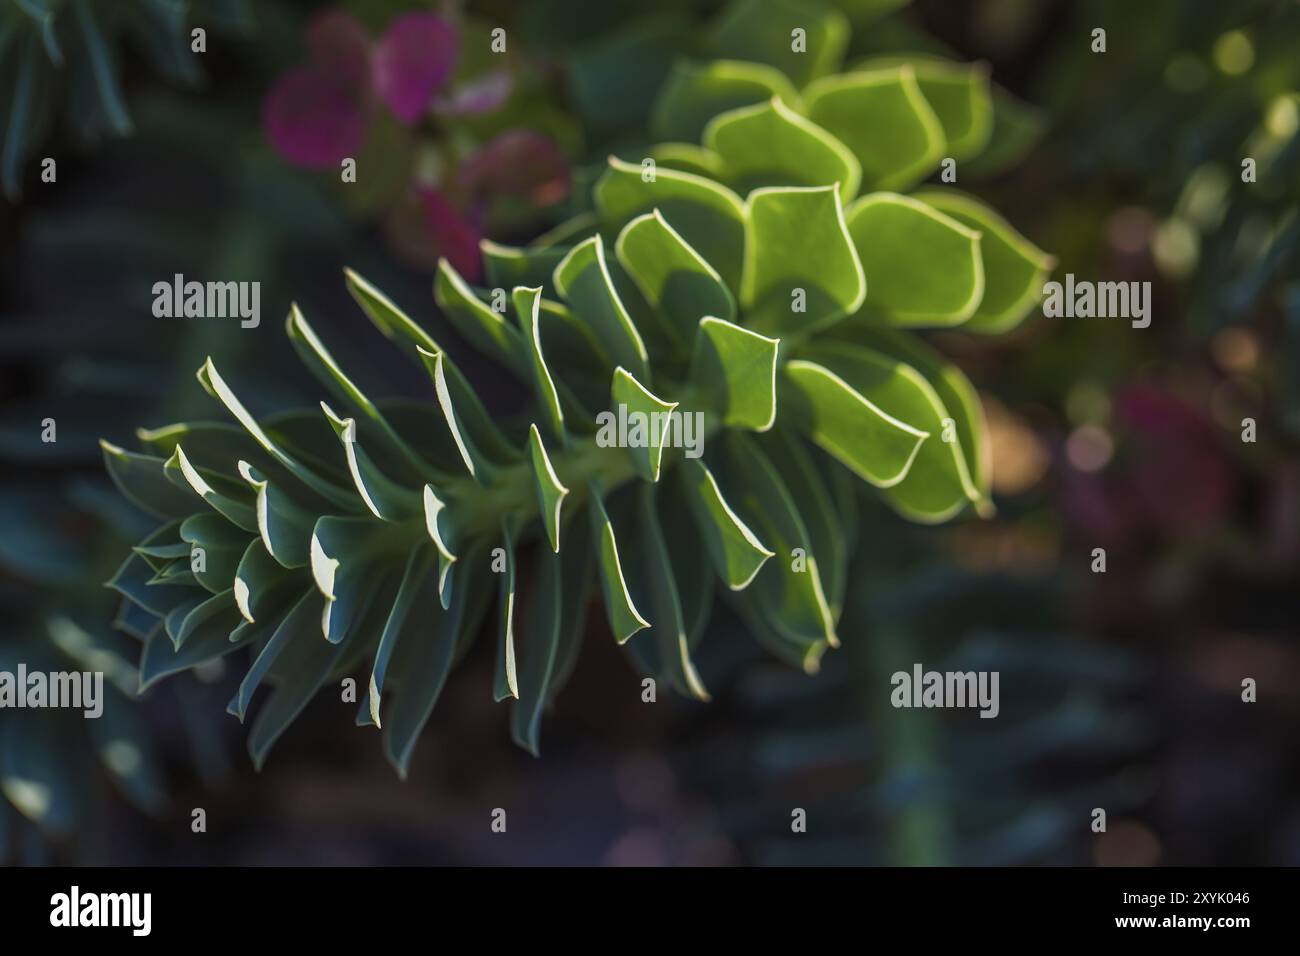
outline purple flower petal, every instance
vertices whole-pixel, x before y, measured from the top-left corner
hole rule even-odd
[[[371,40],[363,25],[344,10],[329,10],[315,17],[308,27],[306,41],[313,63],[331,76],[337,77],[341,84],[356,92],[358,99],[368,99],[372,83],[371,68]]]
[[[503,70],[485,74],[458,86],[448,96],[439,96],[434,100],[433,109],[437,114],[447,117],[475,116],[492,112],[500,108],[508,99],[513,89],[513,76],[508,72]]]
[[[376,47],[373,65],[375,87],[396,117],[408,125],[413,124],[428,110],[434,94],[443,86],[452,73],[456,62],[458,42],[457,30],[453,23],[435,14],[413,13],[394,19]]]
[[[423,188],[418,191],[423,208],[426,228],[438,254],[447,258],[455,269],[469,282],[477,282],[482,278],[483,270],[479,242],[483,238],[481,231],[449,202],[444,195],[432,189]]]
[[[338,165],[343,158],[356,155],[363,143],[367,124],[367,109],[337,78],[316,67],[298,67],[285,72],[275,83],[264,102],[263,122],[266,135],[278,153],[288,161],[307,168],[322,169]]]
[[[532,130],[514,129],[503,132],[467,158],[461,172],[462,185],[475,197],[509,196],[525,199],[539,206],[549,205],[567,196],[569,185],[569,164],[563,153],[552,140]]]

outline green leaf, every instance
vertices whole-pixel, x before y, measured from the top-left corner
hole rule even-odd
[[[251,638],[242,636],[236,641],[214,629],[193,635],[179,649],[175,646],[163,629],[160,628],[146,639],[139,666],[139,693],[143,694],[146,690],[167,677],[193,669],[213,660],[217,660],[240,648],[252,643]]]
[[[993,123],[993,112],[989,65],[983,62],[962,64],[925,56],[916,56],[901,60],[897,58],[877,58],[859,65],[859,69],[867,70],[895,67],[904,62],[912,66],[922,93],[942,126],[946,143],[944,155],[960,162],[977,156],[989,142]]]
[[[348,290],[377,328],[404,350],[412,360],[432,373],[427,357],[445,350],[417,323],[385,296],[354,272],[346,270]],[[468,430],[479,448],[497,462],[510,462],[518,456],[493,423],[474,391],[450,357],[445,357],[443,363],[446,390],[455,403],[464,428]]]
[[[739,288],[745,245],[745,206],[739,197],[725,187],[707,178],[668,169],[655,169],[652,175],[641,166],[610,157],[609,167],[594,186],[594,197],[602,221],[608,229],[617,230],[636,217],[658,209],[685,241],[715,269],[734,293]]]
[[[428,462],[422,459],[388,421],[378,408],[347,375],[326,348],[297,307],[292,305],[286,324],[287,334],[304,364],[325,387],[349,403],[377,427],[377,433],[387,447],[393,450],[414,477],[428,478],[433,474]]]
[[[178,487],[190,490],[228,520],[245,530],[255,532],[257,528],[255,506],[255,494],[244,484],[235,479],[197,468],[190,462],[183,449],[182,445],[178,443],[164,466],[164,471],[170,481]]]
[[[241,476],[255,490],[258,530],[263,544],[276,561],[287,568],[305,567],[309,560],[309,544],[316,517],[299,504],[246,461],[240,460],[237,466]]]
[[[696,144],[675,142],[661,142],[649,147],[648,156],[656,165],[714,180],[722,179],[723,167],[721,158],[715,153]]]
[[[629,222],[620,233],[615,245],[616,257],[634,281],[648,303],[667,319],[666,325],[678,346],[685,352],[694,337],[698,322],[705,316],[716,316],[731,322],[735,315],[735,301],[716,270],[697,253],[671,226],[657,209]]]
[[[314,631],[315,619],[312,590],[308,589],[295,601],[275,629],[268,641],[257,654],[242,680],[231,705],[230,711],[243,723],[253,696],[273,664],[289,645],[297,640],[306,640],[325,645]]]
[[[824,592],[817,556],[811,552],[812,541],[795,503],[774,466],[749,435],[739,432],[728,432],[723,443],[723,454],[719,461],[720,482],[738,515],[758,533],[775,554],[775,559],[765,564],[754,580],[753,593],[758,608],[777,630],[798,643],[809,644],[825,641],[835,646],[834,620]],[[794,549],[802,549],[803,557],[798,559]]]
[[[438,405],[468,473],[481,483],[486,483],[492,471],[492,465],[479,449],[474,433],[459,413],[460,404],[453,396],[448,371],[452,367],[444,352],[426,352],[421,348],[419,353],[434,384]],[[471,415],[475,415],[474,406],[470,403]]]
[[[398,551],[389,526],[364,518],[324,516],[316,522],[311,539],[311,572],[318,589],[326,600],[320,622],[322,632],[329,643],[341,643],[351,627],[361,618],[380,584],[374,565],[375,560],[384,553]]]
[[[844,529],[844,519],[820,470],[799,439],[787,430],[777,429],[757,439],[758,445],[772,463],[793,500],[797,503],[809,537],[808,553],[816,558],[818,572],[833,616],[837,617],[842,608],[850,554],[850,549]]]
[[[746,325],[762,331],[798,330],[803,334],[830,325],[859,308],[867,292],[863,272],[847,232],[842,209],[833,186],[810,188],[786,187],[754,190],[747,202],[748,231],[740,299],[747,312]]]
[[[440,258],[435,283],[435,300],[451,323],[464,338],[479,351],[491,357],[523,378],[529,375],[528,350],[517,329],[506,323],[504,315],[493,310],[476,295],[474,291],[445,258]]]
[[[596,337],[615,363],[638,373],[641,377],[648,377],[647,353],[640,335],[614,287],[605,259],[603,240],[598,235],[574,247],[556,268],[554,276],[555,287],[577,316],[592,329]]]
[[[980,250],[985,281],[984,294],[973,316],[964,326],[966,330],[999,335],[1014,328],[1039,304],[1044,284],[1056,263],[1056,258],[1038,249],[988,206],[971,197],[952,189],[931,188],[917,192],[916,197],[956,220],[981,232]]]
[[[781,70],[800,89],[816,77],[835,71],[839,66],[849,41],[850,25],[842,13],[814,0],[734,0],[727,7],[709,38],[712,52],[721,57],[767,63]],[[802,31],[806,46],[802,51],[794,48],[795,29]]]
[[[962,371],[954,364],[912,335],[889,329],[871,329],[862,331],[858,342],[911,365],[922,375],[934,390],[952,420],[969,480],[967,494],[978,506],[987,501],[990,493],[991,451],[983,409],[975,389]]]
[[[969,320],[981,303],[985,284],[980,248],[980,234],[918,200],[891,193],[874,193],[861,198],[845,210],[846,223],[871,290],[865,311],[898,326],[954,326]]]
[[[348,469],[358,493],[367,508],[375,517],[388,521],[402,521],[420,513],[422,506],[420,496],[386,476],[361,446],[357,437],[357,424],[355,418],[342,418],[322,400],[320,406],[340,442],[346,457]]]
[[[916,369],[879,352],[845,343],[834,343],[809,351],[807,356],[835,374],[888,415],[905,422],[928,436],[919,447],[910,467],[899,482],[887,486],[886,498],[901,513],[914,520],[932,523],[948,520],[972,500],[978,500],[979,492],[972,483],[959,442],[945,440],[945,421],[950,416],[935,390]]]
[[[529,446],[539,510],[552,551],[557,553],[560,548],[559,538],[562,504],[569,491],[560,481],[553,468],[538,430],[535,424],[530,427]]]
[[[648,608],[653,622],[647,631],[636,638],[636,647],[653,643],[657,651],[655,656],[661,668],[660,675],[679,693],[706,701],[710,698],[691,658],[690,648],[673,569],[655,507],[655,485],[641,484],[636,490],[636,532],[633,548],[629,553],[629,578],[641,599],[639,603]]]
[[[448,608],[450,603],[450,575],[452,568],[458,557],[452,549],[454,542],[454,529],[452,521],[444,503],[439,497],[432,486],[426,485],[423,490],[423,500],[426,530],[438,553],[438,591],[443,609]]]
[[[747,588],[763,565],[774,554],[757,537],[724,499],[712,473],[704,463],[697,459],[686,459],[676,469],[685,499],[694,519],[696,527],[717,573],[732,591]]]
[[[943,156],[945,141],[943,129],[917,83],[914,69],[906,64],[896,68],[829,76],[813,82],[804,95],[809,118],[841,141],[856,158],[860,167],[863,190],[908,190],[935,169]]]
[[[192,493],[175,486],[166,476],[164,459],[130,452],[101,439],[100,446],[103,452],[106,469],[119,491],[135,505],[156,518],[180,518],[193,514],[197,508]]]
[[[539,567],[535,574],[536,583],[529,612],[523,648],[523,666],[520,673],[518,699],[511,711],[511,728],[513,740],[535,756],[539,756],[538,743],[541,718],[560,645],[565,609],[563,598],[562,561],[557,552],[539,552],[537,559]]]
[[[609,429],[616,432],[623,409],[626,409],[627,427],[627,450],[639,475],[647,481],[658,482],[664,445],[672,436],[673,418],[678,403],[666,403],[653,394],[622,367],[616,369],[612,379],[610,400],[613,411],[601,412],[602,436]],[[609,447],[619,443],[608,436],[597,441]]]
[[[606,612],[610,628],[617,642],[623,645],[634,634],[650,625],[640,614],[634,605],[624,578],[616,537],[603,503],[599,489],[593,487],[589,499],[589,512],[595,544]]]
[[[162,617],[168,614],[178,600],[177,591],[148,585],[155,573],[143,557],[132,552],[105,585],[152,614]],[[206,598],[208,592],[196,587],[190,587],[181,596]]]
[[[302,576],[290,573],[269,554],[262,540],[258,537],[249,544],[237,567],[233,583],[233,596],[240,613],[247,622],[256,622],[264,618],[269,613],[282,609],[285,589],[291,587],[301,590]]]
[[[776,371],[780,340],[761,335],[719,318],[705,317],[699,321],[691,369],[691,379],[699,387],[719,397],[723,411],[725,425],[764,431],[771,427],[776,418]]]
[[[657,99],[651,121],[652,132],[656,139],[694,143],[699,141],[708,122],[714,117],[729,110],[767,101],[776,96],[791,104],[799,104],[799,94],[786,76],[774,67],[760,63],[723,59],[706,62],[680,61],[676,63]]]
[[[484,258],[486,279],[490,287],[512,289],[519,287],[541,288],[544,294],[555,296],[552,280],[555,268],[567,252],[566,247],[530,248],[509,247],[485,239],[479,243]]]
[[[855,381],[848,381],[829,366],[804,359],[794,359],[784,365],[782,403],[789,403],[795,418],[815,443],[872,485],[883,488],[891,487],[904,479],[928,434],[888,413],[878,400],[892,388],[905,390],[909,383],[893,383],[888,373]]]
[[[385,752],[404,780],[415,744],[438,699],[454,661],[462,633],[473,631],[486,600],[487,590],[481,583],[484,576],[468,576],[471,586],[454,588],[449,606],[440,612],[435,611],[432,623],[433,634],[424,640],[401,643],[401,658],[394,661],[394,671],[403,675],[402,684],[384,727]],[[466,556],[469,566],[476,566],[483,555],[479,552]]]
[[[241,616],[235,603],[232,589],[228,589],[207,599],[184,616],[177,631],[173,636],[175,646],[180,649],[192,638],[205,639],[205,643],[216,637],[220,637],[229,643],[229,636],[241,622]]]
[[[346,645],[325,643],[311,633],[310,627],[295,627],[290,641],[272,663],[275,673],[281,677],[273,692],[259,710],[249,734],[248,749],[256,769],[260,771],[272,746],[336,670],[348,649]]]
[[[436,613],[428,594],[428,581],[433,569],[434,548],[427,546],[421,546],[410,550],[396,597],[392,605],[376,649],[367,691],[368,707],[371,720],[376,727],[381,727],[381,705],[384,683],[390,659],[399,641],[418,640],[429,614]],[[411,614],[417,603],[421,604],[421,613]]]
[[[191,545],[191,556],[185,563],[190,566],[201,585],[213,593],[219,593],[231,587],[236,570],[249,544],[249,535],[218,514],[204,513],[189,517],[180,525],[180,537]],[[202,549],[202,561],[197,560],[198,549]]]
[[[212,360],[208,358],[196,374],[199,382],[209,394],[218,399],[264,451],[268,453],[299,481],[332,503],[350,511],[355,508],[355,498],[353,494],[323,478],[294,457],[260,425],[239,400],[218,372]]]
[[[540,324],[541,287],[529,288],[518,287],[513,290],[513,304],[528,344],[530,356],[531,375],[535,390],[546,413],[546,419],[552,436],[561,442],[565,441],[564,416],[559,394],[543,353]]]
[[[516,584],[516,560],[514,535],[510,519],[504,519],[501,526],[502,537],[500,546],[504,553],[505,569],[504,573],[499,572],[499,619],[496,664],[494,670],[494,699],[499,702],[508,698],[519,698],[516,668],[514,629],[514,615]]]
[[[794,112],[778,98],[766,102],[732,110],[717,116],[708,123],[703,135],[703,145],[722,159],[723,180],[742,194],[759,187],[838,185],[841,200],[846,202],[856,195],[861,179],[861,166],[846,146],[820,126]]]
[[[0,155],[0,177],[5,195],[12,201],[16,202],[21,192],[21,166],[28,149],[29,127],[33,113],[33,103],[37,93],[39,44],[33,35],[28,39],[18,71],[10,104],[8,122]]]

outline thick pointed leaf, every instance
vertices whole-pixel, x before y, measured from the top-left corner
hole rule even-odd
[[[862,331],[858,338],[859,344],[865,345],[910,365],[920,373],[935,391],[952,421],[970,481],[968,496],[978,504],[987,500],[990,492],[991,451],[983,409],[976,390],[960,369],[915,336],[904,332],[881,328]],[[948,442],[951,438],[946,428],[940,439]]]
[[[923,375],[911,366],[876,351],[843,343],[829,344],[809,352],[809,356],[889,415],[928,435],[919,447],[910,467],[900,481],[888,486],[886,497],[901,513],[914,520],[932,522],[947,520],[980,495],[971,480],[959,441],[944,441],[945,430],[955,435],[955,427],[948,427],[950,417],[939,396]]]
[[[207,513],[188,517],[180,526],[180,537],[191,544],[191,554],[187,563],[201,585],[213,593],[219,593],[232,587],[236,570],[250,542],[250,536],[220,515]]]
[[[354,493],[335,484],[315,472],[288,452],[267,430],[263,429],[222,378],[209,357],[196,375],[205,390],[219,400],[264,451],[268,453],[283,467],[302,483],[332,503],[349,512],[357,507]]]
[[[732,431],[725,438],[719,462],[719,485],[736,512],[776,555],[760,569],[754,581],[754,600],[764,616],[779,631],[799,643],[810,644],[821,642],[836,644],[835,622],[825,595],[818,558],[812,552],[812,539],[793,498],[770,460],[760,451],[752,437]]]
[[[432,374],[429,358],[436,354],[444,354],[443,369],[446,391],[456,405],[463,428],[469,432],[476,444],[494,461],[507,462],[515,459],[518,455],[494,424],[471,387],[455,364],[427,331],[359,275],[349,270],[346,275],[349,291],[376,327],[407,353],[410,358]]]
[[[249,544],[242,557],[236,570],[233,585],[233,596],[240,613],[247,622],[256,622],[270,613],[281,609],[285,602],[285,594],[289,590],[300,592],[305,581],[303,575],[291,572],[273,558],[267,550],[262,540],[258,537]]]
[[[657,209],[690,246],[696,250],[718,273],[734,293],[739,288],[745,249],[745,209],[743,201],[731,191],[710,179],[669,169],[651,169],[610,157],[609,167],[594,186],[594,197],[602,222],[610,230],[619,230],[632,219]]]
[[[628,554],[629,580],[641,606],[647,608],[652,625],[634,639],[634,646],[642,647],[652,642],[657,648],[656,658],[661,669],[659,676],[680,693],[701,700],[710,700],[709,695],[694,665],[672,565],[665,543],[655,504],[655,486],[643,483],[636,490],[636,536]]]
[[[729,111],[712,119],[703,133],[703,145],[722,159],[722,179],[740,194],[765,186],[794,186],[809,187],[838,185],[841,200],[846,203],[856,195],[861,181],[861,168],[854,154],[839,140],[821,127],[797,113],[777,97],[767,102]]]
[[[402,521],[420,513],[421,503],[419,494],[390,479],[362,448],[357,437],[357,424],[355,419],[341,417],[322,401],[320,405],[341,444],[347,461],[348,470],[358,493],[368,510],[376,517],[388,521]]]
[[[522,654],[523,664],[519,676],[519,696],[511,711],[511,730],[514,741],[537,757],[540,723],[561,642],[561,631],[565,615],[562,573],[562,560],[557,553],[541,551],[537,558],[538,568],[534,575],[535,584],[528,613]]]
[[[153,578],[155,572],[142,556],[132,553],[121,565],[106,585],[143,609],[160,617],[167,615],[179,600],[185,597],[206,597],[209,592],[197,587],[192,587],[181,593],[169,588],[150,586],[148,582]]]
[[[321,630],[329,643],[340,643],[365,611],[381,582],[377,579],[381,576],[376,564],[383,555],[406,553],[402,545],[412,543],[406,526],[387,525],[368,518],[346,518],[327,516],[317,520],[311,539],[311,572],[318,589],[326,599],[321,618]]]
[[[297,503],[285,492],[271,483],[265,476],[246,461],[239,461],[238,468],[240,474],[256,493],[256,509],[259,534],[268,552],[281,564],[287,568],[306,567],[310,557],[310,541],[315,519],[312,513]]]
[[[717,573],[731,590],[741,590],[748,587],[763,565],[773,554],[735,512],[724,498],[712,473],[701,460],[685,460],[677,468],[683,494],[694,519],[696,527]]]
[[[785,75],[773,66],[739,60],[713,60],[708,62],[678,61],[656,101],[650,125],[656,139],[692,143],[700,141],[706,126],[715,116],[733,109],[769,101],[775,96],[792,105],[799,104],[798,92]]]
[[[484,257],[487,284],[493,288],[513,289],[518,287],[541,288],[544,294],[553,298],[556,294],[552,283],[554,270],[567,252],[567,247],[560,246],[541,248],[521,248],[505,246],[488,240],[481,240],[480,247]]]
[[[828,605],[836,619],[843,606],[850,551],[841,516],[831,490],[819,468],[797,436],[781,428],[756,439],[758,444],[774,467],[798,508],[809,536],[809,553],[815,557]]]
[[[467,423],[461,412],[461,403],[456,399],[449,372],[453,367],[443,352],[429,353],[420,348],[419,353],[434,384],[436,398],[449,432],[455,443],[467,472],[482,484],[487,482],[493,466],[487,457],[480,449],[475,432]],[[473,403],[468,402],[471,417],[476,414]]]
[[[403,675],[402,684],[385,723],[384,734],[385,752],[404,780],[415,744],[437,701],[456,657],[457,648],[463,634],[475,628],[489,591],[486,586],[488,575],[480,574],[465,575],[465,587],[458,586],[452,592],[450,606],[434,615],[431,623],[434,634],[418,642],[410,642],[409,653],[403,651],[400,661],[394,661],[394,671]],[[481,551],[466,556],[468,566],[479,566],[485,555]]]
[[[239,480],[199,469],[190,462],[181,444],[177,444],[164,466],[164,471],[170,481],[178,487],[190,490],[221,515],[244,530],[255,532],[257,528],[255,505],[255,493]]]
[[[910,64],[895,68],[829,76],[814,82],[805,93],[808,117],[837,138],[854,154],[861,168],[862,190],[906,190],[933,172],[943,157],[945,141],[941,124],[922,93]]]
[[[212,596],[185,615],[178,630],[173,636],[175,646],[180,650],[191,638],[207,641],[220,637],[229,642],[229,635],[243,622],[235,602],[232,588]]]
[[[439,259],[437,276],[435,280],[435,300],[450,322],[465,339],[479,351],[492,358],[521,377],[527,377],[529,370],[528,349],[518,330],[508,323],[503,312],[498,313],[480,299],[447,259]]]
[[[350,378],[318,337],[295,304],[291,308],[286,324],[286,331],[300,358],[321,384],[357,409],[363,417],[377,425],[374,433],[403,465],[409,469],[410,476],[426,478],[431,476],[431,467],[393,427],[379,409]]]
[[[377,646],[367,689],[368,713],[374,726],[381,727],[381,704],[384,685],[389,663],[399,640],[418,640],[427,620],[423,615],[411,613],[418,603],[424,611],[432,611],[432,604],[427,594],[421,599],[423,593],[428,591],[433,574],[435,549],[427,544],[413,549],[408,556],[398,591]]]
[[[598,442],[608,446],[623,443],[623,436],[614,441],[621,419],[627,420],[626,449],[639,475],[647,481],[655,482],[659,480],[664,446],[675,441],[679,444],[685,439],[676,432],[683,427],[680,417],[674,414],[679,404],[665,402],[653,394],[623,368],[617,368],[612,378],[610,399],[613,410],[600,413],[602,439],[598,435]]]
[[[425,485],[423,492],[423,503],[426,530],[438,554],[438,567],[437,586],[441,604],[444,609],[449,608],[450,598],[451,569],[458,558],[453,549],[456,543],[456,530],[444,503],[431,486]]]
[[[552,552],[560,551],[561,504],[570,491],[560,481],[553,468],[538,430],[535,424],[530,427],[529,446],[539,510]]]
[[[625,581],[616,536],[598,489],[592,488],[589,500],[589,512],[606,613],[611,630],[618,644],[626,643],[631,636],[649,625],[635,607]]]
[[[554,282],[557,290],[577,316],[592,329],[601,345],[616,363],[647,378],[647,353],[640,335],[615,288],[606,262],[603,240],[597,235],[574,247],[555,269]]]
[[[709,37],[711,52],[716,56],[766,63],[779,69],[800,89],[817,77],[838,69],[849,41],[850,25],[842,13],[829,6],[791,0],[735,0],[728,6]],[[803,49],[796,49],[792,39],[796,30],[801,31],[805,42]]]
[[[776,371],[780,340],[761,335],[719,318],[709,316],[699,320],[690,376],[697,386],[716,395],[723,410],[723,422],[730,426],[764,431],[771,427],[776,418]]]
[[[512,294],[514,307],[526,339],[534,388],[546,414],[546,420],[552,436],[563,443],[565,437],[563,411],[559,394],[543,353],[540,324],[541,287],[532,288],[516,287]]]
[[[102,439],[100,445],[103,452],[106,469],[119,491],[134,504],[149,514],[160,519],[186,517],[200,510],[191,493],[174,485],[166,476],[164,459],[127,451]]]
[[[1005,333],[1015,327],[1038,306],[1044,284],[1055,266],[1056,258],[1038,249],[988,206],[956,190],[932,188],[918,191],[915,197],[981,233],[980,249],[985,280],[984,294],[974,314],[962,328],[971,331],[993,334]]]
[[[754,190],[747,202],[748,231],[740,299],[747,311],[746,326],[763,331],[797,330],[804,334],[829,325],[856,311],[866,295],[866,280],[845,226],[842,207],[832,186],[809,188],[775,188]]]
[[[313,590],[306,590],[291,605],[253,661],[241,682],[232,704],[231,712],[242,722],[245,718],[254,694],[275,662],[290,644],[300,640],[323,644],[316,629],[317,619]]]
[[[672,227],[657,210],[629,221],[619,235],[615,246],[616,256],[650,305],[666,320],[666,327],[681,351],[687,350],[696,333],[699,321],[706,315],[730,321],[735,318],[735,301],[718,272],[697,253]]]
[[[895,68],[904,63],[912,65],[922,93],[942,126],[946,143],[944,155],[960,162],[977,156],[989,142],[993,124],[993,110],[989,66],[985,63],[956,63],[925,56],[915,56],[903,61],[898,58],[876,58],[860,64],[857,69],[869,71],[884,68]]]
[[[969,320],[981,303],[985,284],[980,248],[980,234],[920,201],[892,193],[872,193],[853,203],[845,211],[846,222],[871,292],[863,310],[874,321],[882,320],[898,326],[954,326]]]
[[[864,480],[878,487],[891,487],[904,479],[928,433],[888,413],[878,400],[892,387],[906,389],[908,382],[894,386],[887,372],[859,382],[848,381],[827,365],[803,359],[789,361],[783,368],[782,404],[791,408],[791,416],[817,445],[843,463]]]
[[[499,616],[496,664],[494,670],[494,699],[499,702],[507,698],[519,698],[516,667],[514,623],[516,588],[516,568],[515,537],[510,519],[502,521],[500,545],[504,553],[505,572],[497,572],[499,579],[498,612]]]

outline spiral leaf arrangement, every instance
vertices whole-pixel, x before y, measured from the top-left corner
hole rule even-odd
[[[468,342],[532,389],[532,405],[517,427],[495,421],[458,365],[428,329],[353,271],[345,276],[351,295],[375,326],[429,376],[429,402],[380,402],[365,394],[295,306],[285,327],[302,360],[330,394],[317,408],[257,420],[210,359],[197,376],[233,423],[184,423],[139,433],[141,452],[104,444],[108,469],[125,495],[165,522],[134,549],[110,584],[124,596],[123,626],[144,641],[142,684],[247,647],[254,659],[228,709],[243,720],[260,685],[274,687],[253,723],[249,744],[256,764],[320,688],[354,673],[362,679],[358,723],[382,728],[386,753],[402,774],[455,662],[467,651],[491,606],[496,646],[495,697],[512,700],[514,739],[536,753],[541,715],[575,667],[590,592],[598,585],[610,631],[646,673],[695,699],[709,696],[694,661],[716,592],[732,605],[756,639],[781,657],[812,670],[836,636],[847,574],[854,480],[872,484],[904,517],[933,523],[988,504],[988,471],[979,399],[962,373],[908,330],[930,325],[999,333],[1021,321],[1052,263],[981,202],[948,190],[858,193],[862,184],[908,186],[921,166],[895,151],[894,137],[837,136],[834,116],[876,104],[882,82],[894,89],[892,110],[925,110],[927,135],[945,132],[915,88],[917,67],[907,63],[872,74],[847,74],[793,106],[779,95],[718,113],[704,125],[702,147],[662,147],[640,164],[612,158],[593,190],[593,210],[534,248],[482,244],[489,289],[474,289],[444,260],[433,291],[444,316]],[[695,447],[655,427],[618,447],[607,417],[613,408],[632,419],[702,421]],[[732,65],[714,64],[696,75],[725,76]],[[690,172],[653,156],[689,158]],[[679,83],[664,100],[686,104]]]

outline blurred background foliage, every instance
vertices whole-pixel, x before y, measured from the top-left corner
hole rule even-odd
[[[934,336],[980,387],[993,430],[996,517],[922,529],[884,517],[864,500],[843,643],[812,678],[763,657],[716,619],[699,665],[716,701],[640,703],[640,681],[613,647],[593,639],[548,727],[548,751],[539,762],[508,745],[505,710],[490,703],[491,654],[472,655],[404,784],[396,782],[338,700],[317,699],[260,776],[235,754],[236,721],[213,722],[232,680],[219,670],[163,684],[132,705],[132,641],[113,632],[107,561],[139,530],[105,491],[96,440],[201,413],[191,374],[211,353],[266,413],[288,404],[303,385],[276,323],[296,299],[326,334],[353,315],[337,270],[350,264],[400,301],[432,303],[427,257],[445,238],[418,198],[505,130],[540,132],[569,159],[575,200],[593,163],[648,141],[651,106],[674,61],[730,36],[745,18],[789,12],[787,2],[487,0],[441,11],[461,22],[507,28],[512,92],[484,115],[407,129],[417,152],[450,150],[457,164],[406,162],[386,180],[392,194],[359,203],[330,171],[310,172],[281,157],[268,133],[263,103],[286,72],[310,62],[309,25],[322,10],[345,9],[375,39],[399,16],[436,7],[422,2],[109,3],[98,0],[5,0],[0,5],[0,74],[7,204],[0,204],[1,597],[9,624],[0,638],[0,667],[102,659],[117,692],[103,722],[0,711],[0,776],[61,779],[45,800],[0,786],[0,857],[10,861],[297,863],[1300,863],[1300,763],[1291,745],[1300,717],[1295,601],[1300,570],[1300,224],[1296,222],[1300,175],[1300,6],[1291,1],[833,0],[796,6],[849,22],[848,57],[914,50],[989,62],[995,84],[1034,106],[1046,129],[1018,163],[959,171],[959,187],[978,192],[1079,279],[1152,282],[1152,327],[1105,319],[1032,319],[1005,342]],[[888,676],[916,664],[1001,671],[1003,716],[891,709]],[[263,327],[153,319],[151,285],[173,276],[261,281]],[[491,238],[521,242],[563,217],[564,203],[475,221]],[[351,359],[390,395],[422,395],[420,380],[364,344]],[[488,813],[509,809],[510,839],[490,835]],[[208,24],[207,53],[185,56],[196,24]],[[1240,703],[1242,677],[1259,681],[1259,703]],[[58,159],[57,183],[40,182],[39,158]],[[208,834],[190,833],[192,807],[208,810]],[[1089,831],[1092,807],[1108,808],[1107,833]],[[808,810],[808,833],[790,833],[792,808]],[[57,419],[58,443],[39,441],[44,417]],[[373,150],[401,124],[375,122]],[[1091,52],[1094,28],[1107,30],[1106,53]],[[1095,547],[1106,548],[1106,573],[1091,572]],[[1257,441],[1241,441],[1243,418],[1257,422]],[[1256,182],[1241,181],[1244,158],[1255,159]],[[487,395],[508,410],[515,395]]]

